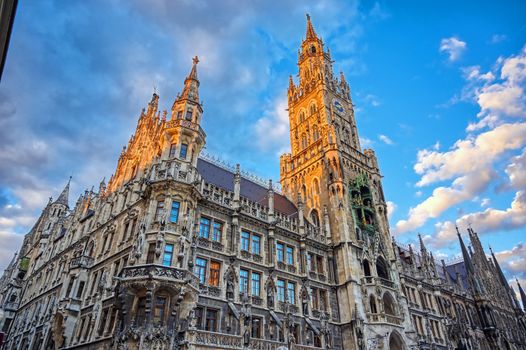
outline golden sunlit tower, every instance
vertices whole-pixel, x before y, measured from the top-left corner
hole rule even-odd
[[[197,56],[193,58],[193,65],[191,70],[184,82],[184,87],[182,93],[177,96],[172,107],[172,117],[165,127],[162,143],[162,151],[163,159],[178,157],[180,160],[190,162],[194,168],[197,164],[198,155],[205,144],[206,135],[200,125],[203,112],[202,106],[199,101],[199,81],[197,77],[197,65],[199,61]]]
[[[386,208],[376,156],[372,149],[361,150],[349,85],[341,72],[338,78],[333,72],[333,63],[329,49],[325,51],[322,39],[316,34],[308,14],[306,36],[298,53],[299,79],[298,85],[290,76],[288,95],[291,153],[282,155],[280,160],[281,182],[284,192],[290,200],[298,204],[301,198],[307,220],[319,227],[332,242],[334,249],[331,257],[336,267],[339,306],[341,315],[343,344],[358,343],[357,320],[367,320],[372,311],[367,305],[367,290],[363,294],[360,288],[367,288],[359,281],[364,275],[363,264],[377,267],[378,274],[390,281],[397,281],[396,267],[392,263],[394,256],[392,252],[386,212]]]

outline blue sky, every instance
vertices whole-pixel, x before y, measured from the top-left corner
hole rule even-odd
[[[374,148],[380,160],[386,196],[390,202],[392,232],[401,243],[415,242],[419,231],[439,258],[459,254],[453,225],[458,224],[464,232],[469,222],[479,234],[485,246],[492,245],[509,278],[526,279],[526,98],[524,92],[526,77],[526,3],[521,1],[481,2],[339,2],[333,1],[311,2],[283,1],[270,7],[266,1],[239,2],[235,1],[91,1],[20,1],[0,91],[0,268],[5,266],[51,195],[56,197],[69,177],[73,175],[71,205],[79,194],[113,172],[119,152],[135,128],[137,117],[156,87],[161,97],[161,109],[169,109],[189,70],[192,56],[199,55],[200,96],[204,101],[203,127],[207,133],[207,151],[264,178],[279,179],[278,154],[288,148],[288,122],[285,97],[289,74],[296,75],[297,50],[305,33],[305,13],[310,13],[316,30],[331,50],[336,71],[343,70],[351,87],[362,144]]]

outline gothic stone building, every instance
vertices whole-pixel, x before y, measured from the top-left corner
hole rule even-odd
[[[69,207],[69,182],[56,201],[50,200],[0,281],[0,301],[5,313],[1,325],[8,336],[4,349],[347,349],[526,349],[525,315],[494,256],[486,256],[475,232],[469,229],[472,251],[467,249],[459,233],[463,261],[453,264],[438,264],[422,243],[418,252],[395,243],[390,236],[380,171],[374,150],[361,148],[349,85],[342,74],[335,76],[330,55],[308,18],[306,35],[298,55],[299,83],[290,78],[288,93],[291,152],[280,157],[281,192],[271,183],[263,184],[236,168],[231,169],[201,154],[207,137],[201,126],[204,111],[200,102],[196,58],[182,90],[173,103],[170,116],[157,110],[159,95],[155,94],[139,118],[136,131],[119,157],[116,171],[107,184],[103,180],[98,189],[84,192],[73,208]]]

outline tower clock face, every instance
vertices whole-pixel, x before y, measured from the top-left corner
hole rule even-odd
[[[334,100],[333,103],[335,110],[339,113],[343,113],[345,110],[343,106],[338,100]]]

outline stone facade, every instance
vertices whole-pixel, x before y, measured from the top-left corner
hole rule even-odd
[[[299,52],[299,84],[291,79],[288,94],[291,152],[280,157],[282,193],[270,182],[265,185],[237,168],[232,169],[200,153],[207,137],[200,125],[203,111],[200,101],[196,57],[181,94],[176,97],[170,116],[158,110],[158,94],[154,94],[147,108],[141,112],[136,131],[120,155],[115,173],[108,182],[81,195],[73,208],[69,208],[69,182],[56,201],[50,200],[0,281],[0,301],[5,313],[2,325],[8,336],[5,349],[360,349],[526,349],[526,326],[524,313],[493,255],[488,260],[474,231],[468,229],[473,251],[468,252],[459,233],[464,260],[455,264],[437,264],[422,242],[418,253],[391,240],[379,166],[373,149],[361,149],[350,90],[342,72],[337,78],[333,73],[331,56],[308,19],[306,37]]]

